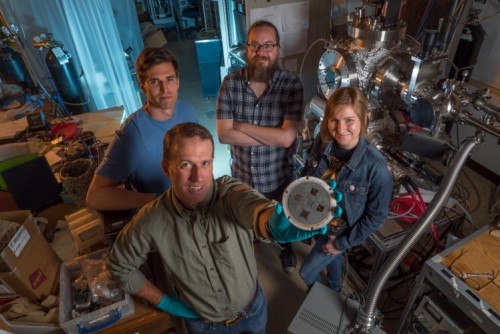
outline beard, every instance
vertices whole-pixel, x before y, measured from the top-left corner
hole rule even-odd
[[[250,80],[258,82],[268,82],[274,73],[278,66],[277,60],[271,61],[269,57],[256,56],[250,60],[247,67]],[[269,65],[265,66],[260,65],[257,61],[264,59],[269,60]]]

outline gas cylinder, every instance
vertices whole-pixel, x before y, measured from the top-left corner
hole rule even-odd
[[[449,78],[454,78],[456,74],[458,80],[463,80],[467,82],[469,81],[470,75],[475,64],[485,36],[484,30],[480,24],[475,25],[469,25],[464,27],[458,44],[457,51],[453,60],[453,64],[458,68],[458,74],[455,73],[455,69],[451,67]],[[462,73],[467,69],[467,76],[463,76]]]
[[[71,55],[59,46],[49,48],[47,53],[46,62],[58,91],[68,111],[74,114],[78,114],[90,111],[89,104],[90,100],[84,90],[82,80],[77,72]]]
[[[0,74],[3,82],[6,83],[18,85],[24,89],[28,89],[34,92],[34,84],[31,78],[24,62],[20,54],[16,50],[9,46],[5,45],[0,45]]]

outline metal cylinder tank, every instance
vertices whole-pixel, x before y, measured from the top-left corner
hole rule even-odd
[[[59,47],[49,48],[46,58],[46,62],[59,93],[68,111],[74,114],[78,114],[90,111],[89,106],[90,100],[85,92],[81,78],[77,73],[76,69],[70,54]]]
[[[476,25],[465,26],[462,33],[453,62],[456,68],[451,67],[450,71],[449,78],[456,78],[459,80],[464,80],[468,82],[473,68],[477,61],[478,55],[485,37],[485,32],[480,24]],[[463,75],[465,70],[467,71],[467,75]]]
[[[8,46],[0,47],[0,73],[2,81],[6,83],[18,85],[24,89],[28,89],[34,92],[34,84],[31,78],[23,60],[21,56],[17,51],[12,48]]]

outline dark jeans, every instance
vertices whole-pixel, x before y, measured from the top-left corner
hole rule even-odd
[[[217,334],[265,334],[267,319],[267,303],[261,287],[259,285],[259,290],[252,306],[247,314],[245,314],[243,319],[231,326],[227,326],[223,323],[208,322],[201,319],[185,319],[187,329],[189,334],[202,334],[206,333]]]
[[[321,282],[321,273],[326,266],[327,272],[327,282],[329,287],[337,292],[341,292],[341,280],[343,263],[342,258],[342,252],[334,256],[328,255],[323,252],[321,246],[328,241],[328,236],[320,236],[316,238],[316,242],[312,249],[302,264],[300,269],[299,274],[302,279],[308,287],[310,289],[315,282]]]

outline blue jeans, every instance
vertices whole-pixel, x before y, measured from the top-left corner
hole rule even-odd
[[[299,273],[300,276],[310,290],[315,282],[320,282],[321,278],[320,275],[325,266],[327,270],[327,283],[330,288],[338,292],[342,291],[341,290],[342,260],[342,253],[332,256],[325,254],[320,247],[328,241],[328,237],[321,235],[316,238],[315,244],[301,266]]]
[[[217,334],[265,334],[267,319],[267,303],[261,287],[259,285],[259,290],[252,306],[249,312],[245,314],[243,319],[229,327],[222,323],[207,322],[201,319],[185,319],[187,329],[190,334],[206,333]]]

